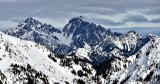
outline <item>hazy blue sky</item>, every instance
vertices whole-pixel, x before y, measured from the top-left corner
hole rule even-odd
[[[20,21],[22,21],[28,17],[33,17],[43,22],[51,24],[56,27],[62,27],[72,18],[81,15],[85,17],[89,22],[93,22],[101,25],[107,28],[131,28],[129,27],[153,28],[160,27],[160,0],[0,0],[0,28],[7,28],[16,26]]]

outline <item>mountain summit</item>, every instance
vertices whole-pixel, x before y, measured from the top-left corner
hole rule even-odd
[[[25,20],[21,22],[14,28],[12,28],[5,32],[6,34],[11,35],[15,37],[21,38],[21,39],[33,41],[37,43],[43,44],[44,45],[48,48],[52,50],[59,44],[58,41],[59,40],[58,37],[57,38],[55,34],[61,34],[61,31],[58,29],[50,25],[44,24],[43,24],[37,20],[36,20],[31,17],[29,18],[28,18]]]

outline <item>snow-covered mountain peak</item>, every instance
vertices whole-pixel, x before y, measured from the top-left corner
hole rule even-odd
[[[68,24],[64,25],[66,26],[64,27],[62,32],[64,32],[64,35],[70,36],[69,35],[75,32],[74,31],[78,30],[77,29],[79,30],[80,28],[83,29],[82,25],[86,23],[89,24],[87,21],[86,22],[83,16],[77,16],[79,17],[75,17],[69,20]]]
[[[69,23],[76,22],[86,21],[84,17],[82,16],[77,16],[79,17],[75,17],[70,20]]]
[[[128,35],[133,34],[138,35],[138,33],[136,31],[132,30],[133,31],[129,31],[125,34]]]
[[[18,24],[17,27],[14,28],[14,30],[18,31],[18,29],[22,31],[23,30],[28,31],[26,32],[31,31],[38,31],[42,32],[46,31],[49,32],[49,31],[53,33],[54,32],[60,33],[62,32],[58,29],[57,29],[51,25],[49,25],[45,23],[44,24],[37,20],[31,17],[28,18]]]
[[[18,24],[17,28],[22,28],[29,31],[33,30],[38,27],[41,27],[43,24],[39,21],[31,17],[27,18],[27,19],[23,21]]]
[[[25,20],[19,23],[18,26],[17,26],[14,28],[8,29],[10,30],[5,31],[6,34],[11,35],[15,37],[21,38],[21,39],[33,41],[37,43],[39,43],[43,45],[44,45],[51,50],[54,50],[59,43],[58,42],[59,39],[58,38],[56,35],[61,34],[61,31],[60,30],[56,28],[51,25],[43,24],[37,20],[34,19],[30,17],[31,18],[28,18]]]
[[[33,23],[31,24],[35,23],[39,22],[39,21],[31,17],[30,17],[25,20],[23,21],[26,23]]]
[[[124,36],[125,39],[129,41],[129,43],[137,43],[138,39],[139,41],[140,36],[137,32],[133,31],[128,31],[130,32],[127,32]]]
[[[159,37],[157,35],[153,34],[148,34],[147,37],[150,38]]]

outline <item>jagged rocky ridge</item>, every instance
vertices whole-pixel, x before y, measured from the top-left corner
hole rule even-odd
[[[128,84],[134,83],[137,84],[158,84],[160,83],[159,79],[160,75],[159,71],[160,61],[160,52],[159,54],[160,46],[160,38],[156,36],[153,36],[152,40],[149,42],[139,50],[136,54],[127,58],[119,59],[113,59],[115,60],[111,62],[111,69],[110,67],[108,74],[110,75],[106,76],[110,79],[105,82],[107,83],[114,84],[112,83],[121,84],[125,83]]]
[[[101,62],[106,60],[111,57],[128,56],[135,54],[140,48],[148,42],[150,41],[150,36],[142,37],[134,31],[130,31],[125,34],[123,34],[115,32],[110,31],[110,29],[106,29],[102,26],[87,22],[84,17],[80,16],[74,18],[70,20],[68,24],[64,27],[62,31],[61,31],[50,25],[44,24],[32,18],[28,18],[24,21],[21,22],[17,27],[9,29],[10,30],[5,31],[6,34],[16,37],[26,40],[33,41],[37,43],[39,43],[45,46],[53,52],[60,55],[67,55],[76,54],[79,48],[84,48],[86,44],[87,45],[91,48],[91,50],[89,54],[87,54],[88,58],[95,64],[97,64]]]
[[[12,36],[20,38],[26,40],[33,41],[37,43],[39,43],[43,45],[44,45],[51,50],[54,50],[58,44],[59,44],[58,39],[55,35],[55,34],[59,34],[62,32],[58,29],[57,29],[50,25],[44,24],[43,24],[37,20],[36,20],[31,17],[29,18],[28,18],[25,20],[21,22],[14,28],[12,28],[6,32],[8,35],[12,35]]]

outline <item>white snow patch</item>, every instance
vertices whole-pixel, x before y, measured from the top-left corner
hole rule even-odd
[[[91,51],[91,48],[86,42],[84,48],[78,48],[76,54],[76,56],[88,58],[86,59],[90,60],[89,55]]]

